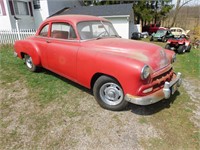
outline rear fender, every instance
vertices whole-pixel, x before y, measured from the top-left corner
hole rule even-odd
[[[32,41],[20,40],[22,41],[16,41],[14,46],[15,50],[17,53],[19,58],[23,59],[25,54],[30,55],[32,59],[35,66],[36,64],[37,66],[41,65],[40,55],[39,50],[36,44]]]

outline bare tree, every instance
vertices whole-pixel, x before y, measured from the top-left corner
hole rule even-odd
[[[174,15],[172,19],[172,22],[171,27],[173,27],[175,23],[179,12],[182,7],[192,1],[193,0],[182,0],[184,1],[180,0],[177,0],[176,6],[175,9]],[[182,3],[182,4],[181,5],[181,3]]]

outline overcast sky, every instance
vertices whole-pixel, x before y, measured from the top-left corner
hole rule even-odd
[[[192,1],[187,4],[187,5],[192,6],[196,5],[200,5],[200,0],[192,0]],[[175,5],[177,1],[178,0],[172,0],[172,3]],[[183,3],[189,0],[181,0],[182,2]]]

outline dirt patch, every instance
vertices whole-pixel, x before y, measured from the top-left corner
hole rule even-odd
[[[14,149],[23,145],[30,145],[28,144],[32,142],[32,135],[34,131],[29,130],[29,126],[31,126],[33,122],[29,119],[31,113],[36,112],[37,112],[37,108],[35,107],[35,103],[31,102],[29,98],[30,92],[24,85],[24,84],[19,81],[15,81],[17,82],[3,84],[5,83],[0,82],[1,88],[0,87],[1,118],[2,122],[1,123],[0,134],[1,132],[1,143],[0,145],[5,149]],[[11,143],[5,145],[9,140],[10,142]],[[4,86],[1,85],[4,84]]]
[[[190,100],[191,98],[193,104],[195,105],[196,109],[192,110],[194,115],[192,116],[191,120],[199,129],[200,127],[200,81],[196,79],[190,78],[185,78],[183,81],[183,86],[190,97]]]

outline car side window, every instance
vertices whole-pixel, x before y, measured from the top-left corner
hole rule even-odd
[[[48,24],[44,26],[41,30],[39,34],[40,36],[47,37],[48,36],[48,32],[49,24]]]
[[[53,23],[52,25],[51,32],[51,36],[52,38],[65,39],[72,40],[77,38],[74,30],[72,26],[66,23]]]
[[[175,29],[171,29],[171,32],[175,32],[176,30]]]
[[[92,34],[91,30],[92,30],[90,26],[88,25],[84,25],[86,26],[83,26],[80,33],[82,33],[80,35],[82,40],[83,38],[84,40],[87,39],[91,39],[92,38]]]
[[[178,29],[177,28],[177,32],[181,32],[182,34],[182,30]]]

